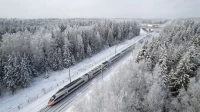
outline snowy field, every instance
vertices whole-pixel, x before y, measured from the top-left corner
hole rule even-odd
[[[45,79],[44,78],[45,74],[41,76],[34,79],[34,81],[29,87],[22,90],[17,91],[15,95],[12,95],[8,94],[4,97],[0,99],[0,106],[1,104],[0,112],[14,111],[27,112],[29,111],[34,112],[41,108],[45,105],[47,105],[47,102],[52,95],[61,88],[65,85],[69,83],[68,76],[69,76],[69,72],[68,68],[63,70],[49,73],[49,78]],[[130,40],[128,40],[118,45],[110,47],[110,48],[104,50],[90,58],[88,58],[79,63],[78,63],[74,66],[70,67],[70,73],[72,77],[72,81],[76,79],[85,73],[86,73],[99,64],[108,59],[116,53],[119,52],[128,46],[144,37],[146,34],[142,29],[140,35]],[[34,99],[33,103],[30,99]],[[45,95],[40,95],[40,94],[44,94]],[[116,50],[117,52],[114,51]],[[30,103],[27,102],[32,102]],[[20,105],[25,105],[23,106]]]

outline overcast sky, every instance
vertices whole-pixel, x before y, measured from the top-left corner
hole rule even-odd
[[[0,0],[0,18],[175,18],[196,17],[200,17],[200,0]]]

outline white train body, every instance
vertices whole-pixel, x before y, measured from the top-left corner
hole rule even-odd
[[[110,60],[104,62],[100,65],[96,67],[89,72],[77,79],[68,84],[62,88],[51,97],[48,103],[48,105],[53,105],[58,102],[71,93],[85,83],[89,80],[91,79],[98,74],[102,72],[102,70],[106,67],[111,63],[112,63],[121,57],[121,55],[122,55],[131,49],[132,46],[129,47],[111,58],[110,59]]]

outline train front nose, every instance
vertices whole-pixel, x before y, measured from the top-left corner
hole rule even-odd
[[[52,103],[52,101],[50,99],[48,102],[48,105],[51,105]]]

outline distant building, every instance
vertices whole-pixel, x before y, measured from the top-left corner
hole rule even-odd
[[[146,25],[149,27],[150,27],[154,26],[151,24]]]
[[[156,24],[152,25],[153,28],[159,28],[159,25],[154,25]]]
[[[159,28],[160,26],[160,24],[143,24],[140,26],[151,28]]]

